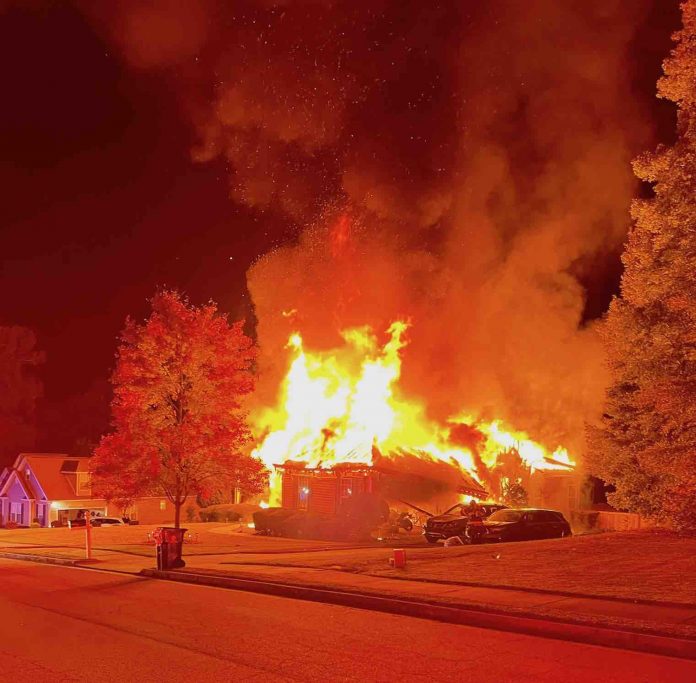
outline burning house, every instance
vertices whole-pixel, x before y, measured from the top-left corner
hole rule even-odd
[[[486,499],[490,495],[474,478],[450,464],[428,458],[421,454],[404,451],[383,456],[378,449],[372,448],[372,461],[368,464],[340,463],[328,468],[322,467],[308,467],[303,462],[289,461],[274,467],[281,479],[281,505],[285,508],[328,514],[335,514],[352,501],[366,494],[378,494],[391,504],[430,505],[442,498],[444,504],[450,503],[453,495],[461,495],[479,499]]]
[[[305,350],[299,333],[292,336],[288,345],[292,356],[282,387],[279,405],[258,418],[264,432],[261,444],[253,453],[270,469],[269,505],[321,514],[336,514],[370,493],[378,496],[392,507],[418,506],[436,512],[466,498],[547,505],[566,510],[574,507],[575,486],[574,465],[564,448],[550,452],[523,433],[504,429],[500,421],[485,422],[468,416],[457,416],[443,426],[427,418],[424,405],[400,395],[398,384],[406,324],[396,322],[390,327],[388,341],[380,347],[369,329],[345,331],[346,348],[315,354]]]

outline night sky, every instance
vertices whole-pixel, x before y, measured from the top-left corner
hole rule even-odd
[[[69,3],[0,2],[0,78],[3,104],[0,108],[0,179],[2,190],[0,205],[0,323],[24,325],[34,329],[47,358],[42,374],[47,404],[71,406],[71,397],[85,393],[110,373],[117,335],[127,315],[144,317],[148,299],[160,285],[181,288],[197,303],[212,298],[234,317],[253,317],[245,282],[245,271],[257,256],[297,235],[295,221],[276,208],[254,208],[230,199],[228,171],[223,161],[192,162],[194,131],[170,74],[165,79],[155,70],[137,68],[127,61],[94,21]],[[671,109],[654,100],[655,79],[670,45],[669,34],[678,26],[677,2],[657,0],[635,43],[636,87],[649,106],[658,138],[668,139],[673,123]],[[618,258],[602,266],[606,275],[591,281],[591,316],[601,312],[618,280]]]
[[[0,65],[5,104],[0,110],[2,157],[0,172],[3,190],[0,247],[2,255],[2,323],[27,325],[35,330],[47,355],[44,376],[48,397],[61,397],[84,390],[93,378],[106,376],[115,350],[115,338],[127,314],[142,316],[147,311],[146,300],[159,285],[181,287],[197,302],[211,297],[234,315],[250,315],[245,300],[244,273],[251,259],[271,245],[270,224],[278,233],[278,218],[243,209],[228,199],[226,173],[215,164],[195,164],[190,161],[191,129],[180,116],[177,101],[160,78],[127,69],[76,9],[59,3],[43,11],[8,10],[0,21]]]

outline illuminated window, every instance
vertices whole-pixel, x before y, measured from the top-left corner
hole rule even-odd
[[[77,489],[76,493],[79,495],[83,495],[87,496],[91,495],[91,481],[90,476],[88,472],[78,472],[77,475]]]
[[[347,499],[352,497],[354,493],[354,478],[342,478],[341,481],[340,497],[342,500]]]
[[[310,481],[309,477],[298,477],[298,509],[307,509],[310,492]]]
[[[166,500],[160,500],[160,510],[166,510]]]

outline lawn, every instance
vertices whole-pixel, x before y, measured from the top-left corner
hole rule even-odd
[[[191,542],[186,542],[185,551],[186,555],[208,555],[256,551],[260,553],[293,552],[304,549],[338,548],[347,547],[345,543],[277,538],[258,536],[244,525],[224,523],[191,523],[185,525]],[[66,557],[79,557],[85,545],[85,527],[73,530],[66,528],[0,529],[0,548],[9,551],[24,551],[39,554],[53,554]],[[148,536],[157,525],[137,525],[135,526],[99,527],[92,529],[92,541],[94,550],[108,550],[151,557],[154,553],[152,541],[148,542]]]
[[[256,555],[237,556],[225,561],[236,564],[249,563],[333,569],[386,577],[412,579],[436,582],[453,582],[557,591],[602,596],[696,604],[696,539],[682,537],[662,531],[644,531],[605,533],[542,541],[475,546],[413,548],[407,549],[407,568],[398,570],[390,568],[388,562],[392,547],[379,549],[335,550],[319,553],[280,554],[267,557]]]
[[[440,583],[476,584],[681,603],[696,604],[696,540],[657,530],[606,533],[551,540],[476,546],[413,546],[416,536],[379,545],[356,547],[341,543],[256,536],[251,530],[236,524],[214,523],[188,524],[196,542],[185,544],[184,553],[191,567],[202,566],[229,571],[238,566],[250,571],[259,566],[298,567],[333,570],[399,579],[409,579]],[[84,530],[52,529],[0,530],[0,549],[75,558],[83,557]],[[150,558],[154,557],[154,548],[145,541],[154,525],[93,529],[93,549]],[[407,548],[406,569],[391,569],[387,563],[393,548],[401,545]]]

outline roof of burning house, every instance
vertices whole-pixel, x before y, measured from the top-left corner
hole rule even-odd
[[[386,474],[398,476],[402,479],[413,479],[413,485],[417,486],[419,482],[426,482],[439,488],[455,490],[459,493],[470,495],[477,498],[485,498],[489,495],[485,488],[455,462],[440,460],[423,451],[398,449],[385,454],[373,454],[373,466],[376,470]]]
[[[275,467],[280,470],[300,469],[305,472],[318,474],[334,472],[366,473],[373,471],[389,476],[392,487],[402,490],[408,489],[423,492],[428,489],[434,492],[448,490],[484,499],[489,495],[485,488],[455,462],[440,460],[423,451],[400,448],[384,453],[373,447],[371,454],[371,464],[359,461],[369,458],[358,458],[353,462],[341,462],[329,465],[321,462],[319,457],[311,459],[317,466],[309,466],[302,461],[290,460]]]

